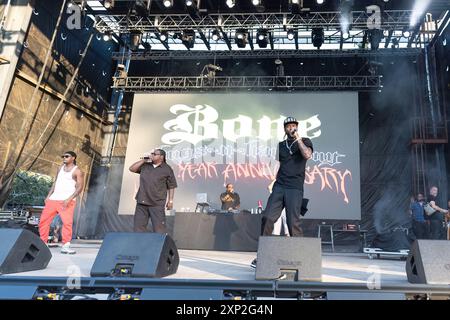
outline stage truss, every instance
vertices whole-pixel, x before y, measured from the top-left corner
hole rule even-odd
[[[191,77],[185,77],[139,77],[113,78],[113,88],[123,90],[127,92],[169,91],[198,90],[229,90],[233,89],[262,90],[348,90],[369,91],[380,90],[382,87],[382,76],[286,76],[282,77],[272,76],[254,76],[222,77],[214,77],[210,78],[205,76]]]

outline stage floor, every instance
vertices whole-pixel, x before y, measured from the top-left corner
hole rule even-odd
[[[322,282],[357,283],[366,283],[370,278],[373,282],[373,276],[379,277],[381,284],[408,284],[405,269],[405,262],[397,258],[371,260],[363,253],[330,253],[324,252],[322,256]],[[177,273],[166,278],[176,279],[237,280],[255,280],[255,270],[250,267],[250,263],[255,257],[257,253],[247,252],[213,251],[189,250],[179,250],[180,264]],[[61,254],[59,248],[51,248],[52,258],[47,268],[43,270],[13,274],[8,276],[66,277],[78,272],[83,277],[89,277],[91,269],[100,247],[100,242],[95,243],[78,241],[73,243],[72,247],[78,252],[74,255]]]

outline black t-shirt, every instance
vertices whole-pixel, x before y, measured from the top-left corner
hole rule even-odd
[[[279,143],[277,153],[278,151],[278,159],[280,162],[280,167],[276,179],[276,183],[286,188],[303,190],[305,175],[305,169],[307,160],[302,155],[298,145],[298,142],[293,139],[288,139]],[[303,143],[313,151],[313,146],[311,140],[308,138],[302,138]]]
[[[221,209],[224,210],[228,210],[229,208],[236,209],[239,207],[240,203],[240,197],[238,193],[231,193],[225,192],[220,195],[220,200],[221,198],[222,205]],[[230,199],[227,201],[223,199],[227,196],[228,194]]]
[[[177,183],[173,171],[171,167],[165,163],[162,163],[155,168],[152,163],[144,163],[141,167],[138,173],[140,174],[140,186],[136,196],[136,201],[140,204],[150,206],[165,206],[167,195],[167,189],[172,189],[177,187]]]
[[[443,221],[444,219],[444,215],[443,213],[439,211],[435,211],[432,215],[428,216],[427,214],[427,218],[430,220],[438,220]],[[437,199],[437,197],[430,195],[428,195],[427,202],[434,201],[437,206],[439,206],[436,201]]]

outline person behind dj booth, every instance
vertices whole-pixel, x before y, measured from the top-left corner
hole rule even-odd
[[[234,188],[232,184],[228,183],[226,186],[226,191],[224,192],[220,195],[220,199],[222,203],[221,210],[227,210],[229,211],[234,210],[238,210],[240,207],[240,197],[238,193],[234,192]]]
[[[172,211],[173,207],[174,189],[178,186],[172,168],[166,162],[166,154],[164,150],[160,149],[156,149],[149,154],[147,154],[140,160],[131,165],[129,171],[140,174],[140,184],[139,189],[136,195],[136,206],[134,220],[134,232],[146,232],[149,219],[151,219],[153,228],[153,232],[160,233],[167,233],[166,224],[165,209]]]
[[[284,120],[284,130],[287,138],[278,144],[277,155],[277,159],[280,163],[275,182],[262,217],[261,236],[269,236],[273,234],[274,224],[280,217],[283,209],[286,209],[286,217],[289,233],[293,237],[299,237],[303,235],[300,223],[300,217],[302,212],[303,196],[303,192],[306,164],[307,160],[312,157],[313,147],[311,140],[307,138],[300,137],[298,130],[298,122],[294,117],[289,117]],[[252,267],[256,268],[256,258],[251,263]]]

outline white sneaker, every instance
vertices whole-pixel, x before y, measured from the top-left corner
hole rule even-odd
[[[70,242],[68,242],[64,244],[61,249],[61,253],[66,254],[74,254],[77,252],[75,251],[74,250],[70,248]]]

